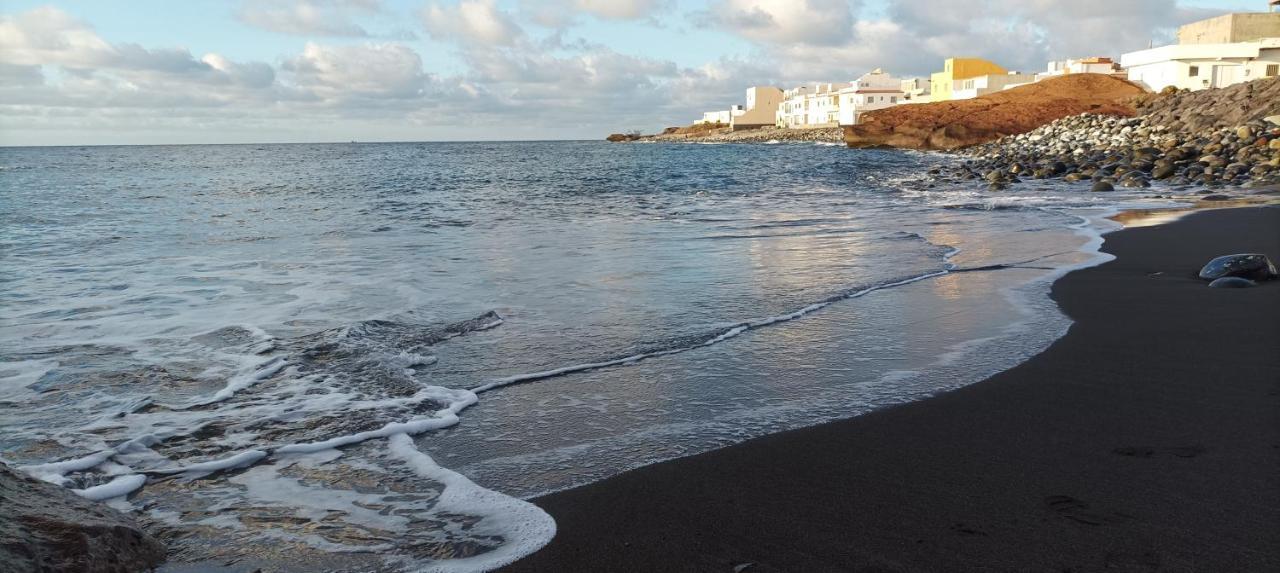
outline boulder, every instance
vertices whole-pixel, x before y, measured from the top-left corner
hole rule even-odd
[[[1155,166],[1152,171],[1152,177],[1159,180],[1165,179],[1172,176],[1176,172],[1176,168],[1173,164],[1166,162],[1160,163]]]
[[[165,560],[165,546],[144,532],[127,516],[103,504],[85,499],[65,488],[37,480],[0,463],[0,570],[51,573],[128,573],[152,570]]]
[[[1211,281],[1208,286],[1211,288],[1248,288],[1257,286],[1257,283],[1248,279],[1237,277],[1224,277]]]
[[[1277,277],[1277,269],[1265,254],[1249,253],[1220,256],[1212,260],[1203,267],[1199,273],[1200,278],[1206,280],[1214,280],[1225,277],[1237,277],[1255,280],[1269,280]]]

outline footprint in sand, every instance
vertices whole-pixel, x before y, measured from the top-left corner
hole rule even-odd
[[[1151,458],[1161,456],[1169,456],[1183,458],[1193,458],[1198,456],[1206,451],[1202,446],[1191,446],[1160,447],[1140,446],[1131,446],[1119,447],[1112,450],[1112,453],[1123,456],[1141,458]]]
[[[1053,495],[1045,498],[1044,501],[1048,509],[1056,514],[1081,524],[1095,526],[1111,524],[1132,519],[1130,516],[1116,512],[1106,512],[1093,509],[1085,502],[1076,498],[1065,495]]]

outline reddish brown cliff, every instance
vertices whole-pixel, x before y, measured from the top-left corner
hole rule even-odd
[[[949,150],[994,140],[1003,136],[1024,133],[1060,118],[1085,113],[1131,116],[1135,113],[1129,100],[1145,90],[1127,81],[1102,74],[1076,74],[1058,77],[973,99],[897,106],[866,113],[861,124],[845,128],[845,141],[851,147],[887,147],[935,150]]]

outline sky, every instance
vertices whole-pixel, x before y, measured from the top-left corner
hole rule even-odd
[[[926,76],[951,56],[983,57],[1019,71],[1041,71],[1048,60],[1122,53],[1171,42],[1177,25],[1227,12],[1265,10],[1266,0],[244,0],[119,0],[47,1],[0,0],[0,145],[51,145],[569,139],[599,139],[609,133],[688,124],[704,112],[742,103],[748,86],[848,81],[876,67],[901,77]]]

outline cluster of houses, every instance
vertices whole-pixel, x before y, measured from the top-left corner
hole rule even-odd
[[[1280,12],[1234,13],[1188,24],[1179,28],[1177,44],[1123,54],[1118,63],[1104,56],[1048,62],[1046,70],[1035,74],[1010,71],[993,62],[976,58],[951,58],[944,61],[943,69],[927,78],[898,78],[878,68],[850,82],[809,84],[788,89],[766,86],[747,88],[745,105],[736,105],[726,110],[707,112],[694,124],[719,124],[741,130],[770,126],[789,128],[823,128],[857,124],[865,112],[898,105],[968,99],[1062,75],[1086,73],[1109,74],[1124,78],[1157,92],[1169,87],[1192,90],[1223,87],[1260,78],[1280,76]],[[1280,0],[1267,0],[1272,7],[1280,6]]]

